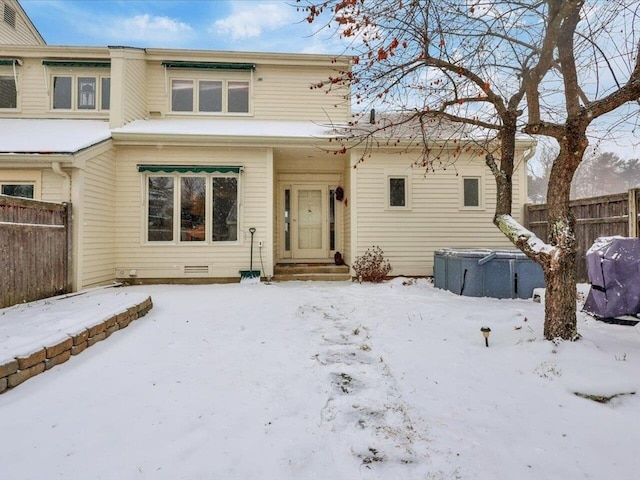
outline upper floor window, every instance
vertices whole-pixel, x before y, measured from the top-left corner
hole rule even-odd
[[[250,86],[249,81],[214,80],[206,79],[171,79],[171,111],[178,112],[221,113],[250,113],[249,96]]]
[[[219,62],[177,61],[163,61],[162,66],[169,72],[168,76],[169,106],[171,112],[182,113],[227,114],[250,114],[252,109],[251,102],[253,72],[256,68],[254,64],[248,63]]]
[[[13,109],[17,108],[17,91],[15,78],[12,76],[0,76],[0,109]]]
[[[110,106],[110,77],[85,76],[53,75],[52,104],[53,109],[76,110],[109,110]]]
[[[385,191],[386,203],[385,208],[392,210],[411,210],[411,185],[410,180],[411,176],[403,169],[385,169],[386,182]]]

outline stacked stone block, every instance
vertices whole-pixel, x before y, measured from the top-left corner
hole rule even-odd
[[[125,328],[133,321],[147,314],[152,307],[152,301],[150,296],[142,302],[129,308],[125,311],[111,317],[92,326],[51,345],[4,363],[0,364],[0,394],[19,385],[28,379],[68,360],[72,356],[79,354],[87,348],[108,337],[116,331]]]

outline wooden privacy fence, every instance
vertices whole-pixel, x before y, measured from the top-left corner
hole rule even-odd
[[[588,282],[588,276],[586,264],[586,253],[598,237],[618,235],[628,237],[639,237],[640,225],[638,214],[640,210],[640,189],[633,189],[625,193],[575,200],[570,203],[570,208],[576,220],[576,236],[578,244],[577,273],[578,282]],[[525,222],[529,229],[542,239],[546,240],[548,235],[547,204],[527,205],[525,209]]]
[[[0,308],[23,302],[31,301],[69,292],[71,287],[69,279],[71,247],[71,204],[57,204],[0,195]]]

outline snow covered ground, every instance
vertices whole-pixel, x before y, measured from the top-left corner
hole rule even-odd
[[[39,479],[323,479],[637,479],[640,464],[640,327],[608,325],[581,314],[578,320],[582,341],[554,343],[542,340],[543,306],[532,301],[467,298],[433,288],[426,280],[397,279],[383,285],[297,282],[268,285],[146,286],[91,292],[85,295],[151,295],[155,306],[148,315],[64,363],[0,396],[0,477],[4,480]],[[27,307],[45,323],[56,311],[39,302],[1,311],[0,322],[9,322]],[[607,396],[631,391],[604,404],[576,396],[574,392]],[[486,349],[480,327],[491,327],[490,347]]]

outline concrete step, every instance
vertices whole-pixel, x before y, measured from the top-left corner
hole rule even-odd
[[[311,280],[324,281],[347,281],[351,279],[350,270],[348,266],[344,265],[339,266],[334,264],[325,263],[325,264],[320,263],[316,264],[310,263],[304,264],[277,264],[274,269],[274,281],[307,281]]]
[[[291,281],[347,281],[351,280],[351,276],[348,274],[316,273],[307,274],[301,273],[303,274],[279,274],[274,276],[273,280],[278,282]]]

